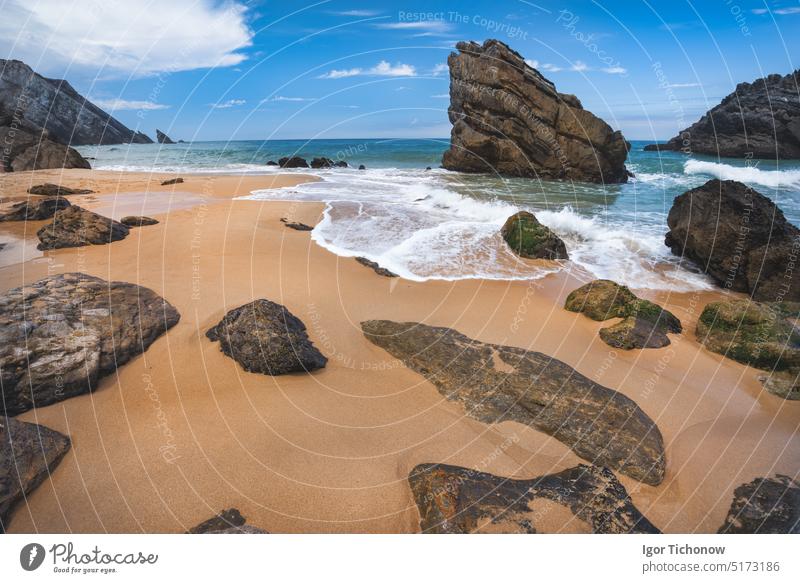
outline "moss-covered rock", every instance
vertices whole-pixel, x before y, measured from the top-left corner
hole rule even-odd
[[[770,375],[763,380],[765,387],[771,392],[788,399],[800,399],[800,387],[796,381],[800,371],[800,332],[797,327],[797,319],[800,314],[800,303],[789,302],[762,303],[749,300],[728,301],[712,302],[705,307],[699,319],[696,329],[697,340],[710,350],[747,365],[769,371]]]
[[[532,213],[525,211],[520,211],[506,221],[501,230],[501,235],[514,252],[524,258],[563,259],[569,259],[564,242],[547,227],[539,222]]]
[[[653,302],[639,298],[626,287],[609,280],[595,280],[571,292],[565,303],[565,309],[583,314],[596,321],[603,321],[613,318],[623,318],[620,322],[600,330],[600,336],[603,341],[614,347],[628,350],[636,348],[659,348],[671,344],[666,333],[679,333],[683,330],[679,319]]]

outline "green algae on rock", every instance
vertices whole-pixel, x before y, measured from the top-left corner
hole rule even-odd
[[[540,223],[532,213],[525,211],[521,211],[508,218],[501,230],[502,237],[515,253],[523,258],[562,259],[568,259],[565,243],[546,226]]]

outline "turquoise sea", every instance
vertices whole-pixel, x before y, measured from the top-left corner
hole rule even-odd
[[[416,280],[477,278],[526,279],[538,277],[557,269],[569,269],[582,278],[604,277],[623,282],[635,288],[687,290],[712,287],[708,280],[688,266],[681,266],[663,243],[667,214],[675,196],[714,177],[741,180],[775,201],[793,223],[800,225],[800,162],[748,161],[643,151],[644,142],[633,142],[627,165],[636,177],[624,185],[603,185],[461,174],[438,169],[442,154],[449,146],[449,139],[213,141],[163,145],[94,146],[78,148],[98,169],[187,173],[271,173],[279,170],[265,163],[289,155],[343,159],[351,165],[349,169],[279,171],[316,174],[323,180],[287,189],[256,191],[246,198],[315,201],[327,203],[324,217],[311,234],[315,242],[342,256],[364,255],[407,278]],[[518,209],[528,209],[566,241],[571,260],[558,265],[517,260],[504,245],[497,232],[506,218]],[[362,163],[368,168],[364,172],[356,169]]]

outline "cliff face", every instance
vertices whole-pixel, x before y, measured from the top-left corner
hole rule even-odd
[[[727,157],[746,157],[772,159],[800,159],[800,69],[785,76],[774,74],[750,83],[740,83],[733,92],[724,98],[720,104],[710,110],[698,121],[665,144],[659,144],[656,149],[681,151]]]
[[[445,153],[442,164],[447,169],[469,172],[495,172],[505,175],[613,183],[626,182],[629,175],[624,165],[629,146],[620,131],[614,131],[602,120],[583,108],[576,96],[556,92],[555,86],[535,69],[526,64],[523,57],[498,40],[487,40],[482,46],[473,42],[462,42],[457,45],[458,53],[451,53],[448,59],[450,74],[450,100],[449,117],[453,125],[450,150]]]
[[[77,145],[135,143],[152,143],[151,139],[142,133],[133,131],[77,93],[67,81],[47,79],[36,73],[21,61],[0,59],[0,104],[7,111],[48,132],[50,139],[65,144]]]

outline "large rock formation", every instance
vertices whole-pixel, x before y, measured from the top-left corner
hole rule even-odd
[[[786,475],[777,475],[772,478],[757,478],[736,488],[730,510],[718,532],[729,534],[800,534],[800,482]]]
[[[42,227],[36,232],[40,242],[37,247],[41,250],[106,244],[123,239],[129,234],[129,226],[74,205],[54,213],[52,222]]]
[[[664,477],[665,465],[663,441],[658,427],[630,398],[594,382],[566,364],[547,355],[514,347],[483,343],[469,338],[451,329],[410,322],[402,323],[372,320],[361,323],[365,336],[433,383],[446,399],[461,402],[467,415],[485,423],[515,421],[545,432],[567,445],[578,455],[597,465],[607,466],[651,485],[658,485]]]
[[[702,186],[686,192],[675,198],[667,220],[670,229],[664,242],[677,255],[693,261],[725,288],[750,294],[755,299],[765,301],[800,301],[800,266],[795,266],[800,249],[800,230],[787,221],[782,211],[768,198],[740,182],[712,179]]]
[[[157,129],[156,134],[157,142],[161,144],[165,144],[170,145],[175,143],[171,138],[164,133]]]
[[[614,318],[623,318],[620,322],[600,330],[599,334],[602,340],[612,347],[626,349],[659,348],[670,344],[668,333],[679,333],[683,330],[680,321],[670,312],[648,300],[640,299],[626,287],[609,280],[595,280],[569,293],[565,303],[565,309],[584,314],[595,321],[603,321]]]
[[[619,131],[614,131],[602,120],[583,108],[576,96],[558,93],[554,84],[525,62],[522,56],[498,40],[487,40],[482,46],[474,42],[457,43],[458,54],[452,52],[448,59],[450,71],[450,97],[449,118],[453,125],[450,149],[444,154],[442,165],[447,169],[468,172],[496,172],[504,175],[612,183],[626,182],[629,175],[624,164],[630,146]]]
[[[550,502],[564,507],[568,513],[567,521],[575,521],[593,533],[660,533],[659,529],[649,522],[633,504],[625,488],[609,469],[581,464],[561,472],[527,480],[504,478],[466,468],[441,464],[421,464],[413,469],[408,478],[420,516],[420,528],[423,533],[456,534],[479,532],[494,533],[530,533],[543,532],[539,522],[547,522],[547,512],[537,512],[533,506],[539,501]],[[570,526],[558,524],[550,526],[555,533]]]
[[[219,341],[221,351],[239,363],[246,371],[272,375],[278,375],[296,372],[308,372],[324,367],[328,360],[316,349],[308,338],[304,323],[281,305],[265,299],[259,299],[229,311],[217,325],[207,331],[206,336],[212,341]]]
[[[48,79],[36,73],[28,66],[20,61],[0,59],[0,104],[6,110],[38,127],[47,130],[49,137],[59,143],[74,145],[134,143],[152,143],[152,139],[141,133],[133,131],[77,93],[67,81]]]
[[[553,260],[560,259],[568,259],[568,254],[564,242],[546,226],[541,224],[531,212],[521,211],[508,218],[501,229],[501,235],[508,245],[517,255],[527,258],[540,258]]]
[[[750,83],[740,83],[733,92],[724,98],[721,103],[710,110],[699,120],[666,143],[649,146],[644,149],[652,150],[672,150],[726,157],[764,158],[769,159],[800,159],[800,99],[797,94],[800,81],[800,69],[785,76],[774,74]]]
[[[0,533],[7,531],[13,508],[47,478],[60,462],[71,446],[70,440],[67,436],[43,426],[19,421],[15,419],[0,416]]]
[[[0,215],[0,222],[8,221],[44,220],[51,218],[56,212],[67,208],[71,205],[66,199],[59,197],[51,197],[53,198],[33,199],[14,204],[9,210]]]
[[[0,380],[3,396],[0,406],[6,415],[15,415],[32,408],[51,404],[95,389],[99,380],[147,349],[157,338],[178,322],[180,316],[176,309],[151,290],[134,284],[108,281],[81,273],[69,273],[48,277],[28,285],[8,291],[0,299]]]

